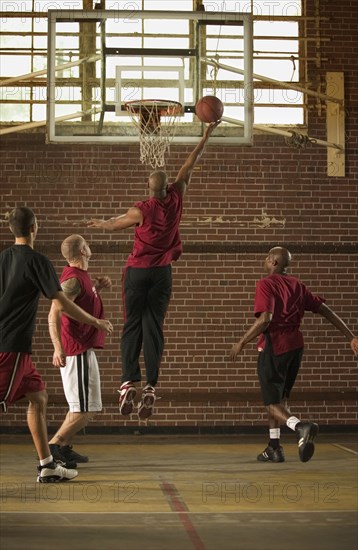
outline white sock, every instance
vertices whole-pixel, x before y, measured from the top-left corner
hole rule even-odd
[[[45,466],[51,463],[52,461],[53,463],[53,457],[51,454],[50,456],[44,459],[40,460],[40,464],[41,466]]]
[[[269,431],[270,439],[280,439],[280,428],[277,428],[273,429],[269,429]]]
[[[296,425],[301,421],[297,418],[298,417],[292,416],[287,419],[286,424],[291,430],[295,431],[295,429]]]

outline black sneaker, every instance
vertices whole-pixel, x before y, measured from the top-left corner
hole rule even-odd
[[[86,463],[90,460],[88,456],[81,455],[73,450],[73,446],[68,445],[66,446],[61,447],[61,453],[65,458],[66,462],[71,461],[78,463]]]
[[[309,461],[312,457],[314,453],[315,448],[314,444],[314,440],[318,433],[318,425],[315,423],[307,423],[299,422],[296,426],[295,431],[298,439],[299,455],[301,461],[305,462]]]
[[[280,462],[284,462],[285,460],[283,448],[284,447],[280,446],[276,449],[274,449],[270,446],[267,446],[265,450],[257,456],[257,460],[263,462],[272,462],[276,463]]]
[[[73,469],[67,469],[54,461],[44,466],[38,466],[38,471],[37,482],[42,483],[56,483],[68,481],[74,479],[78,474],[77,470]]]
[[[52,455],[55,461],[61,463],[61,465],[67,468],[71,469],[76,468],[77,464],[76,462],[66,457],[65,456],[62,451],[64,448],[59,445],[55,444],[49,444],[49,447]]]

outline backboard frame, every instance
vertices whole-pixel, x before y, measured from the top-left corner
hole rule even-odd
[[[103,143],[134,143],[139,142],[137,136],[129,135],[103,135],[99,134],[85,135],[63,135],[56,133],[56,27],[57,23],[76,22],[96,22],[100,24],[109,19],[116,20],[126,20],[130,18],[145,19],[187,19],[193,22],[197,33],[195,47],[186,49],[132,48],[110,48],[103,44],[100,55],[104,66],[107,56],[125,55],[129,56],[178,57],[194,58],[200,74],[203,55],[200,49],[200,29],[208,25],[237,25],[243,27],[244,70],[243,85],[243,98],[244,126],[237,131],[238,135],[223,136],[217,137],[212,135],[211,142],[224,143],[231,145],[252,145],[253,131],[253,44],[252,15],[247,13],[221,12],[156,11],[102,10],[85,11],[81,10],[48,10],[48,58],[47,141],[52,142]],[[193,83],[193,102],[184,103],[184,112],[194,113],[195,103],[201,96],[200,83],[198,80]],[[194,136],[190,135],[178,135],[174,137],[173,143],[195,143],[200,139],[205,127],[202,123],[200,133]],[[110,105],[104,101],[101,106],[99,128],[103,122],[106,111],[116,111],[116,105]],[[200,79],[200,75],[195,73],[194,78]],[[122,123],[119,117],[118,124]],[[195,122],[197,128],[200,124]],[[117,110],[123,110],[117,106]]]

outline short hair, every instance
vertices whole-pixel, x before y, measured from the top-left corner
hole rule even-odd
[[[64,259],[69,262],[75,260],[81,256],[81,251],[83,247],[86,243],[85,239],[80,235],[74,234],[68,237],[62,242],[61,247],[61,252]]]
[[[163,190],[167,185],[168,181],[168,177],[165,171],[157,170],[153,172],[152,172],[149,177],[149,187],[152,191],[157,192],[159,192]]]
[[[10,228],[15,237],[28,237],[31,232],[30,230],[33,225],[36,224],[36,217],[34,213],[30,208],[26,207],[18,207],[13,209],[9,216],[9,222]]]

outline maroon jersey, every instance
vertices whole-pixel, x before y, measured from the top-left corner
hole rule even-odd
[[[81,323],[62,314],[61,321],[61,337],[64,350],[67,356],[78,355],[91,348],[103,348],[104,344],[105,336],[104,332],[91,325]],[[66,266],[60,278],[61,283],[72,278],[76,278],[80,284],[81,290],[79,296],[75,299],[75,303],[84,310],[96,318],[104,318],[102,301],[87,271],[74,267]]]
[[[268,312],[272,313],[272,319],[269,325],[268,330],[272,343],[274,355],[279,355],[295,349],[303,347],[303,337],[299,328],[305,311],[310,311],[316,313],[325,299],[319,296],[314,296],[306,286],[298,279],[289,275],[275,273],[262,279],[257,283],[254,310],[256,318],[263,312]],[[265,339],[264,334],[261,334],[258,343],[258,348],[263,350],[265,343]]]
[[[127,267],[134,267],[145,268],[159,266],[165,266],[178,259],[182,252],[182,245],[179,232],[179,225],[182,214],[182,197],[175,184],[168,186],[167,196],[163,199],[151,198],[145,201],[138,202],[133,205],[141,210],[143,217],[143,221],[142,225],[135,228],[135,233],[133,249],[127,261]]]

